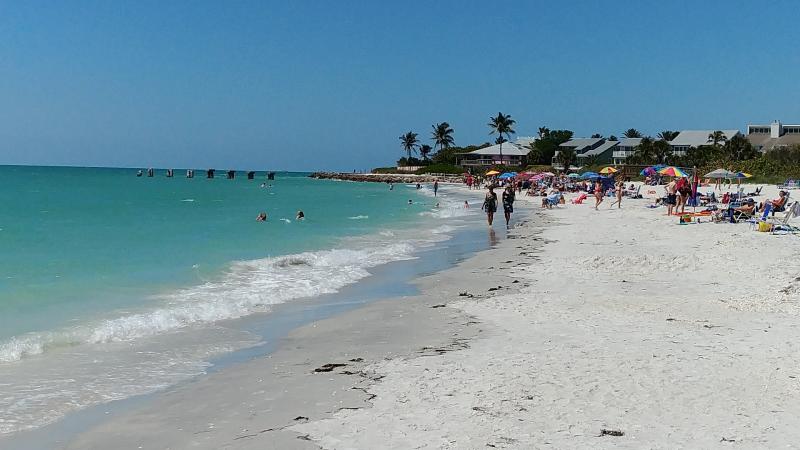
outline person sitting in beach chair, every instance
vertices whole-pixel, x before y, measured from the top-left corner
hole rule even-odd
[[[765,202],[759,205],[759,209],[763,208],[765,204],[769,203],[771,205],[773,214],[773,216],[775,212],[783,212],[785,209],[788,200],[788,196],[786,191],[781,190],[779,193],[779,198]]]
[[[555,190],[549,195],[548,195],[542,199],[542,207],[545,208],[552,209],[553,206],[557,206],[560,202],[562,195],[559,191]]]
[[[751,219],[756,211],[756,206],[755,201],[751,198],[749,198],[740,206],[732,209],[731,216],[733,222],[747,221],[747,220]]]

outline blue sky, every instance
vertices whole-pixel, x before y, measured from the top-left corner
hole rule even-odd
[[[27,164],[233,168],[250,169],[363,169],[390,164],[403,154],[398,137],[410,129],[428,139],[433,122],[449,121],[459,145],[488,141],[488,117],[502,111],[516,119],[518,135],[533,135],[539,126],[574,129],[576,135],[617,134],[632,126],[652,135],[663,129],[702,128],[744,128],[748,122],[800,122],[800,104],[796,82],[799,66],[796,3],[776,1],[470,1],[290,1],[192,1],[0,2],[0,164]]]

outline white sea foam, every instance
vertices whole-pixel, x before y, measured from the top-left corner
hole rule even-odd
[[[369,219],[369,216],[367,215],[359,215],[355,216],[347,217],[351,220],[364,220]]]
[[[195,199],[189,198],[185,199],[182,199],[181,202],[195,202]]]
[[[237,262],[218,280],[183,289],[157,298],[163,306],[152,310],[122,315],[92,324],[59,331],[32,333],[14,337],[0,344],[0,362],[15,361],[27,356],[44,353],[50,348],[86,344],[98,344],[131,340],[163,333],[195,325],[242,317],[249,314],[268,310],[270,306],[294,299],[332,293],[369,275],[368,269],[387,262],[413,258],[414,244],[407,240],[357,250],[344,248],[248,261]]]

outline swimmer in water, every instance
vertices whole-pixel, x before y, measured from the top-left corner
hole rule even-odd
[[[304,220],[305,216],[303,211],[301,210],[297,211],[296,220]]]
[[[464,203],[464,208],[467,209],[469,208],[469,202],[465,200]]]
[[[440,208],[440,204],[438,201],[435,206],[435,208],[438,208],[436,209]]]
[[[256,221],[263,222],[267,220],[267,214],[264,212],[260,212],[262,213],[259,213],[256,219]]]
[[[409,206],[410,205],[414,203],[413,202],[410,198],[408,201]]]
[[[261,183],[260,187],[263,188],[267,187],[266,186],[266,183]]]

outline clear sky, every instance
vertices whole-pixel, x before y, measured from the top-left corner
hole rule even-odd
[[[517,135],[533,135],[539,126],[574,129],[576,135],[617,134],[632,126],[652,135],[663,129],[744,128],[748,122],[800,122],[798,10],[794,1],[478,1],[185,1],[0,1],[0,164],[21,164],[237,168],[246,169],[362,169],[391,164],[403,154],[398,137],[411,129],[428,140],[433,122],[447,121],[454,127],[456,145],[488,141],[488,117],[502,111],[517,120]]]

